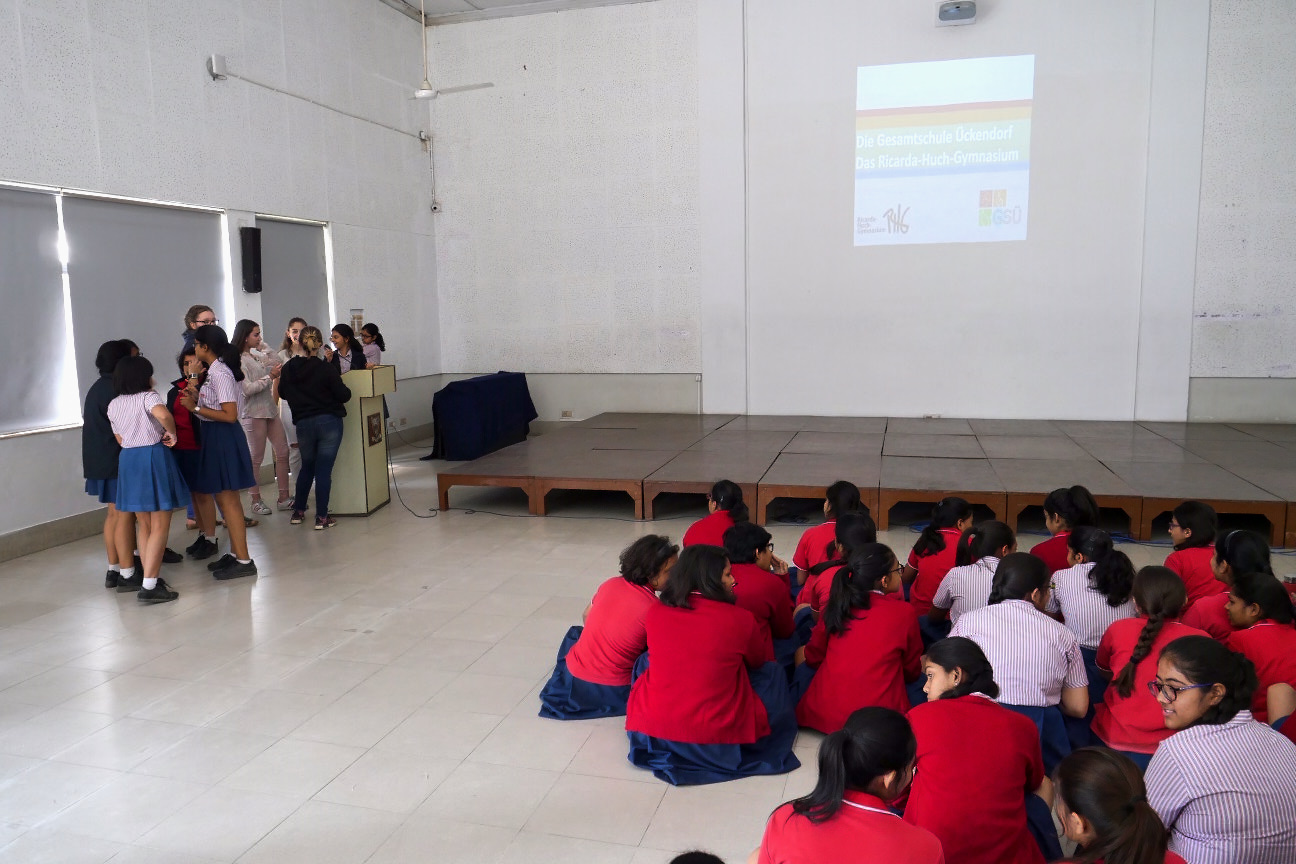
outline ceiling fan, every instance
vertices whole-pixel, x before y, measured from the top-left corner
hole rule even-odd
[[[434,100],[442,95],[481,89],[490,88],[494,86],[493,82],[463,85],[438,89],[433,88],[429,78],[427,42],[427,28],[425,8],[425,0],[420,0],[420,22],[422,33],[422,56],[424,76],[418,87],[411,98],[418,100]]]

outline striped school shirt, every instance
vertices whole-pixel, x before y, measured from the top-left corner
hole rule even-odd
[[[198,407],[216,410],[220,410],[222,403],[236,403],[240,415],[242,411],[244,398],[242,388],[236,380],[233,373],[223,360],[218,359],[210,365],[205,382],[199,391]],[[211,423],[210,418],[199,418]]]
[[[1062,613],[1066,627],[1075,634],[1081,647],[1096,650],[1108,628],[1115,621],[1135,617],[1137,613],[1132,598],[1117,607],[1109,606],[1106,596],[1091,588],[1089,576],[1096,563],[1086,562],[1054,573],[1052,580],[1055,587],[1051,594],[1048,611]]]
[[[1012,705],[1046,707],[1059,704],[1063,688],[1087,687],[1088,680],[1078,641],[1072,632],[1025,600],[1008,600],[964,614],[952,628],[950,635],[970,638],[982,648],[994,671],[994,679],[1000,688],[999,703]]]
[[[165,428],[150,412],[152,407],[163,405],[162,397],[152,389],[140,393],[117,396],[109,404],[107,411],[113,434],[121,436],[121,444],[122,448],[148,447],[161,441]]]
[[[1296,748],[1281,734],[1254,720],[1250,712],[1243,710],[1227,723],[1195,725],[1177,732],[1159,745],[1145,774],[1148,802],[1158,812],[1170,833],[1169,848],[1194,864],[1290,864],[1296,860]]]
[[[931,602],[931,606],[949,610],[950,621],[956,622],[966,613],[986,607],[994,576],[1000,559],[994,556],[985,556],[972,564],[953,568],[944,577]]]

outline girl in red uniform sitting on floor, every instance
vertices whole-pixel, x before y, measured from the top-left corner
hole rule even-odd
[[[1288,722],[1292,716],[1296,714],[1296,688],[1284,683],[1279,683],[1270,686],[1267,691],[1267,709],[1270,725],[1275,729],[1279,731],[1296,745],[1296,721]]]
[[[648,652],[637,662],[625,719],[632,763],[676,786],[719,782],[750,775],[787,773],[800,766],[791,749],[797,733],[795,711],[783,670],[774,661],[752,613],[734,606],[733,577],[723,550],[707,544],[683,549],[657,604],[650,608],[645,619]]]
[[[1175,549],[1165,560],[1165,566],[1177,573],[1184,582],[1188,595],[1187,611],[1199,600],[1214,594],[1227,593],[1227,588],[1216,580],[1211,563],[1218,524],[1217,514],[1211,506],[1190,499],[1174,508],[1169,526],[1170,537]]]
[[[714,484],[707,498],[709,515],[691,525],[685,533],[681,542],[682,547],[700,544],[722,547],[724,532],[737,523],[749,521],[749,511],[744,501],[741,487],[729,480],[720,480]]]
[[[1254,667],[1244,655],[1232,652],[1211,638],[1189,636],[1172,641],[1161,653],[1155,679],[1147,685],[1156,692],[1167,727],[1175,732],[1159,746],[1146,771],[1147,799],[1170,833],[1169,847],[1193,864],[1286,864],[1296,860],[1296,749],[1287,739],[1264,724],[1255,722],[1249,710],[1257,682]]]
[[[735,605],[752,613],[765,639],[769,641],[772,654],[785,670],[791,670],[793,657],[799,645],[792,639],[794,628],[792,599],[788,596],[786,577],[788,565],[775,555],[771,535],[762,527],[749,522],[736,524],[725,532],[725,552],[730,562],[734,585]]]
[[[1017,550],[1016,539],[1012,529],[1002,522],[990,520],[966,530],[957,543],[956,566],[949,571],[937,587],[927,614],[933,630],[947,617],[955,624],[964,614],[987,606],[995,572],[1001,559]]]
[[[1274,576],[1264,573],[1238,574],[1234,580],[1227,604],[1227,613],[1234,629],[1227,644],[1231,650],[1244,654],[1255,666],[1259,684],[1252,703],[1252,713],[1259,722],[1269,722],[1266,700],[1269,687],[1280,682],[1296,687],[1296,630],[1293,626],[1293,607],[1291,597],[1283,586]]]
[[[907,715],[917,740],[917,769],[904,812],[904,820],[928,830],[940,838],[948,864],[1042,864],[1046,859],[1028,824],[1028,802],[1037,808],[1045,839],[1053,841],[1049,852],[1060,854],[1049,813],[1050,793],[1043,766],[1038,730],[1029,719],[994,702],[999,693],[989,661],[976,643],[966,638],[948,638],[935,643],[924,660],[925,692],[929,701],[914,707]]]
[[[847,513],[861,512],[867,514],[869,509],[862,504],[858,487],[848,481],[838,480],[826,489],[823,507],[825,521],[804,531],[795,550],[792,561],[797,573],[793,589],[804,583],[809,568],[834,557],[836,530],[836,521]]]
[[[1155,678],[1157,659],[1162,649],[1177,638],[1205,633],[1177,621],[1186,602],[1186,589],[1180,577],[1164,566],[1149,566],[1141,569],[1133,581],[1133,599],[1138,617],[1116,621],[1105,632],[1099,645],[1095,662],[1107,675],[1116,674],[1096,708],[1092,726],[1093,733],[1100,742],[1130,758],[1142,771],[1160,743],[1172,733],[1164,725],[1160,705],[1146,689],[1145,682]]]
[[[873,542],[853,552],[848,562],[834,573],[830,596],[803,652],[792,691],[801,695],[797,705],[797,720],[802,725],[828,734],[840,729],[852,712],[864,706],[882,706],[903,712],[910,707],[905,685],[919,679],[922,648],[916,613],[909,604],[884,598],[900,589],[902,569],[889,547]]]
[[[1168,837],[1158,815],[1148,803],[1147,792],[1139,767],[1119,753],[1097,747],[1078,750],[1062,761],[1055,774],[1054,783],[1057,815],[1067,838],[1077,843],[1077,854],[1068,860],[1077,864],[1186,864],[1183,858],[1167,849]]]
[[[819,747],[817,784],[810,794],[778,807],[768,820],[760,846],[748,859],[748,864],[873,864],[943,864],[946,860],[939,840],[927,830],[908,824],[891,808],[913,779],[917,746],[912,728],[903,715],[883,707],[867,707],[853,713],[841,729],[827,736]]]
[[[956,564],[956,548],[963,533],[972,527],[973,507],[964,499],[952,496],[941,500],[934,505],[930,521],[913,546],[904,569],[904,581],[910,585],[909,599],[920,615],[926,615],[932,604],[932,599],[945,576]]]
[[[1033,547],[1030,553],[1046,562],[1050,574],[1068,567],[1067,558],[1068,552],[1067,537],[1075,527],[1096,525],[1099,518],[1099,509],[1095,500],[1086,487],[1077,485],[1067,488],[1059,488],[1048,494],[1043,503],[1046,527],[1053,536]]]
[[[850,556],[867,545],[877,543],[877,531],[875,523],[867,513],[849,513],[837,519],[835,537],[835,552],[833,557],[810,568],[804,584],[796,599],[796,611],[799,629],[803,609],[811,610],[815,617],[819,615],[827,601],[831,589],[833,576],[838,568],[844,565]]]
[[[1050,586],[1048,568],[1040,558],[1024,553],[1006,554],[996,569],[988,607],[964,614],[951,630],[951,635],[969,637],[980,646],[991,663],[1001,690],[999,703],[1031,718],[1040,730],[1045,769],[1050,771],[1071,749],[1062,714],[1083,719],[1089,707],[1087,678],[1079,645],[1073,633],[1044,612],[1049,602]]]
[[[625,715],[633,667],[647,645],[644,623],[648,610],[657,604],[657,592],[667,583],[670,570],[676,562],[679,549],[663,536],[645,535],[623,550],[620,556],[620,576],[609,579],[600,586],[582,616],[583,626],[571,626],[560,646],[554,671],[540,695],[540,716],[563,720]]]
[[[1265,538],[1253,531],[1233,530],[1217,536],[1210,565],[1215,578],[1221,585],[1221,593],[1210,594],[1188,608],[1182,618],[1184,624],[1203,630],[1217,640],[1227,643],[1233,631],[1226,609],[1230,589],[1237,574],[1262,572],[1272,574],[1269,545]]]

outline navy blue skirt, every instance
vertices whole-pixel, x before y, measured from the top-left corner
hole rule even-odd
[[[750,744],[693,744],[666,740],[627,730],[630,745],[629,760],[638,767],[650,769],[657,778],[676,786],[716,783],[748,776],[788,773],[801,766],[792,749],[797,733],[795,710],[783,668],[775,662],[769,662],[749,673],[751,684],[767,710],[771,733]],[[636,665],[636,677],[648,666],[646,653]]]
[[[225,491],[240,491],[256,485],[247,440],[241,424],[210,421],[204,421],[202,428],[202,437],[196,475],[191,487],[193,491],[208,494],[214,494]]]
[[[1042,753],[1046,776],[1051,776],[1058,763],[1073,751],[1062,712],[1057,706],[1028,706],[1000,703],[1004,707],[1010,709],[1031,719],[1040,731]]]
[[[934,620],[923,614],[918,618],[921,639],[925,650],[935,643],[947,637],[952,629],[952,625],[949,619],[939,620]]]
[[[109,503],[116,504],[117,490],[117,478],[100,479],[85,479],[85,490],[86,494],[96,497],[100,503],[108,504]]]
[[[575,676],[569,671],[565,659],[572,646],[577,642],[584,628],[580,626],[574,626],[569,629],[559,648],[554,671],[540,695],[541,707],[538,716],[562,720],[574,720],[610,716],[623,716],[626,712],[631,685],[602,685],[586,681]]]
[[[159,442],[151,446],[122,448],[119,458],[116,505],[119,510],[131,512],[163,512],[187,507],[190,502],[189,488],[180,474],[168,448]]]
[[[1033,793],[1026,793],[1026,804],[1027,827],[1040,849],[1046,862],[1059,861],[1063,856],[1059,838],[1049,805]]]
[[[1141,753],[1132,751],[1116,750],[1115,751],[1128,758],[1136,764],[1141,772],[1145,773],[1153,755],[1148,753]]]
[[[197,478],[200,453],[200,449],[184,450],[172,447],[172,455],[182,476],[192,489]]]

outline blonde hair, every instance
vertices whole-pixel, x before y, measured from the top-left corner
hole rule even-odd
[[[321,331],[317,327],[311,326],[306,326],[301,331],[299,338],[301,344],[309,354],[314,354],[323,344],[323,339]]]

